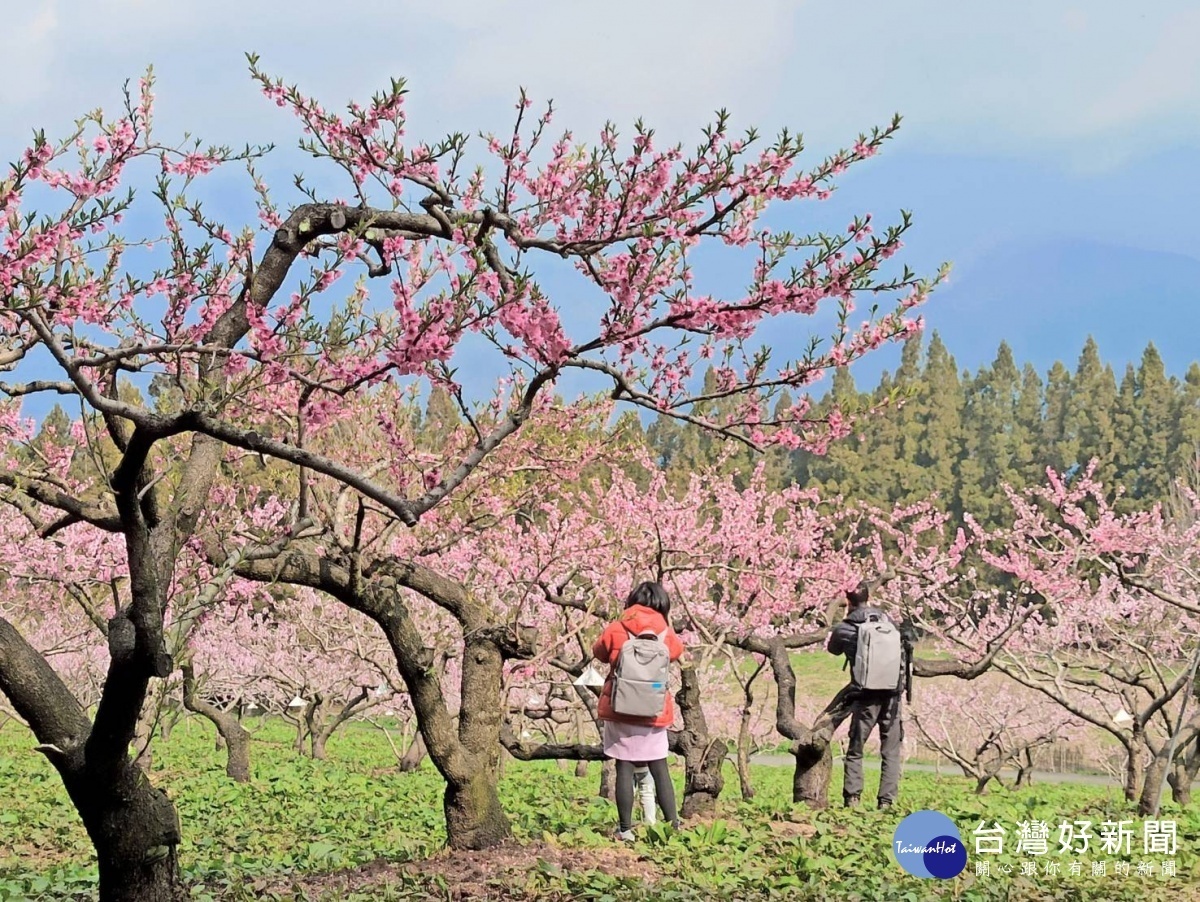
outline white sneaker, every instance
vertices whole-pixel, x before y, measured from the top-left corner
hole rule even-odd
[[[623,831],[618,828],[614,833],[614,838],[621,842],[633,842],[636,840],[636,836],[632,829]]]

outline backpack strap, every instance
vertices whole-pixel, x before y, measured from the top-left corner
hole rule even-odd
[[[668,633],[669,627],[660,633],[657,633],[650,629],[635,633],[628,625],[625,621],[620,621],[621,625],[631,637],[638,638],[644,638],[648,636],[652,636],[664,642]]]

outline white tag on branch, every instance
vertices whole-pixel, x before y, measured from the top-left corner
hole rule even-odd
[[[604,677],[590,661],[581,674],[574,681],[574,685],[585,687],[594,687],[599,688],[603,686],[604,682]]]

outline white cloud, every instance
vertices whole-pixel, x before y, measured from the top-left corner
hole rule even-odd
[[[462,0],[438,4],[408,0],[340,11],[312,0],[270,5],[221,0],[115,1],[102,4],[33,4],[9,17],[4,43],[9,73],[0,90],[6,113],[0,124],[0,158],[11,158],[34,126],[61,133],[81,112],[118,101],[120,83],[153,63],[159,76],[159,123],[164,136],[186,128],[209,140],[292,140],[288,118],[261,99],[246,76],[243,51],[260,51],[265,64],[333,105],[351,97],[364,98],[396,74],[410,79],[413,131],[425,138],[450,130],[506,129],[519,84],[541,99],[555,98],[560,120],[586,138],[606,118],[628,127],[639,114],[671,139],[692,137],[720,105],[731,108],[738,124],[760,123],[769,134],[783,124],[802,129],[818,150],[840,144],[899,110],[906,114],[905,148],[1049,157],[1059,162],[1108,159],[1170,143],[1200,143],[1200,17],[1190,0],[1169,0],[1138,6],[1119,0],[1011,0],[990,4],[940,0],[862,0],[852,5],[816,0],[612,0],[603,4],[539,0]]]
[[[1123,78],[1115,88],[1095,99],[1088,111],[1087,122],[1098,130],[1135,123],[1182,108],[1195,109],[1200,90],[1200,10],[1190,10],[1174,16],[1164,24],[1155,44]]]
[[[736,108],[740,117],[767,116],[782,90],[782,66],[795,45],[793,23],[798,4],[784,0],[745,0],[733,7],[725,0],[681,3],[614,0],[604,4],[576,4],[550,0],[531,2],[499,4],[505,13],[488,15],[498,4],[475,4],[450,55],[440,93],[450,96],[512,101],[517,84],[526,85],[541,97],[554,96],[566,116],[594,127],[609,118],[626,123],[642,115],[653,125],[675,133],[695,131],[720,106]],[[450,6],[459,13],[467,3]]]

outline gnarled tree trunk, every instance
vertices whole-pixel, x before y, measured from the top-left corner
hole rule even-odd
[[[494,641],[484,636],[468,636],[464,649],[457,742],[448,747],[440,733],[423,732],[431,756],[447,780],[444,803],[449,846],[459,849],[487,849],[512,835],[509,821],[500,804],[498,791],[503,713],[502,683],[504,658],[500,646]],[[457,763],[460,757],[465,759],[465,768]]]
[[[69,795],[80,813],[97,853],[100,897],[105,902],[173,902],[186,897],[180,881],[176,849],[180,840],[180,825],[173,805],[163,792],[153,787],[141,769],[130,760],[120,762],[115,772],[100,775],[82,761],[71,762],[69,757],[59,768]]]
[[[183,684],[183,701],[187,709],[203,717],[213,724],[224,742],[227,755],[226,766],[226,775],[236,782],[248,782],[250,778],[250,734],[233,714],[218,708],[198,696],[193,664],[190,660],[182,664]]]
[[[100,897],[103,902],[171,902],[185,898],[175,855],[181,832],[175,809],[165,794],[151,785],[144,772],[129,758],[128,743],[132,740],[148,677],[139,675],[124,638],[133,632],[127,621],[114,627],[119,636],[109,639],[114,658],[95,726],[55,672],[6,619],[0,618],[0,690],[9,698],[18,714],[30,725],[41,744],[37,747],[58,771],[97,852]]]
[[[315,729],[310,723],[310,732],[312,744],[312,758],[323,761],[326,757],[326,744],[335,732],[350,719],[356,711],[360,710],[369,699],[369,687],[360,687],[359,693],[343,705],[341,710],[331,719],[327,716],[323,717],[321,722]]]
[[[786,738],[792,740],[790,751],[796,761],[793,779],[793,801],[815,808],[828,808],[828,794],[833,762],[830,746],[836,728],[850,715],[854,691],[849,685],[842,688],[828,704],[810,729],[795,719],[795,676],[790,659],[790,650],[782,641],[767,642],[755,642],[748,650],[767,655],[777,685],[776,728]]]
[[[711,737],[700,701],[699,677],[694,667],[685,667],[681,669],[682,685],[676,696],[683,722],[683,730],[671,734],[671,749],[685,758],[685,778],[684,795],[681,814],[684,818],[711,814],[715,809],[717,800],[724,786],[723,764],[728,753],[728,744],[723,740]]]
[[[324,554],[292,546],[272,560],[240,560],[236,565],[237,574],[260,581],[281,580],[322,590],[374,620],[385,633],[406,688],[429,756],[447,783],[443,802],[449,846],[456,849],[486,849],[512,836],[510,825],[499,801],[498,786],[504,706],[502,695],[503,666],[506,659],[529,658],[533,653],[533,632],[492,624],[487,609],[474,600],[464,586],[427,568],[415,560],[383,560],[369,578]],[[402,594],[402,589],[414,590],[453,615],[461,627],[463,638],[458,724],[449,710],[442,689],[437,654],[424,641]]]
[[[1179,753],[1183,757],[1177,756],[1171,771],[1167,778],[1171,788],[1173,801],[1182,806],[1190,805],[1192,786],[1200,769],[1200,735],[1190,742],[1184,750],[1187,754]]]

